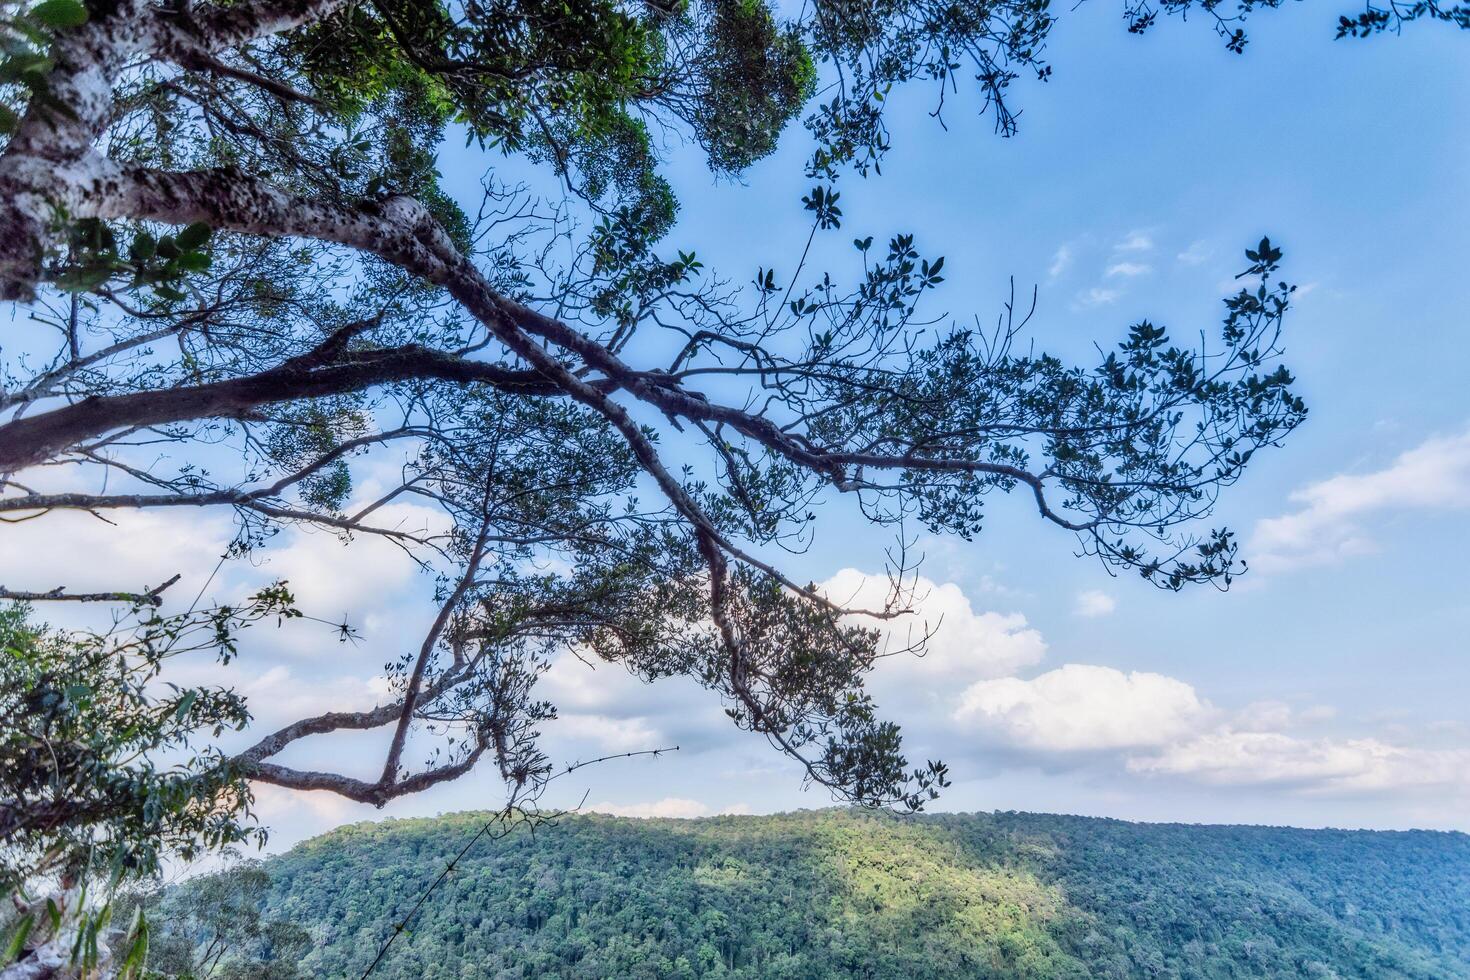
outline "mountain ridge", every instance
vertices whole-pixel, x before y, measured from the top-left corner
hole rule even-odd
[[[761,816],[723,815],[688,819],[573,815],[536,830],[478,844],[438,890],[374,976],[443,978],[722,977],[1182,977],[1339,977],[1470,978],[1470,835],[1451,831],[1310,830],[1256,825],[1136,823],[1114,819],[1006,811],[908,816],[827,808]],[[488,814],[471,813],[348,824],[265,862],[273,881],[270,906],[312,930],[317,942],[306,962],[314,976],[359,976],[372,953]]]

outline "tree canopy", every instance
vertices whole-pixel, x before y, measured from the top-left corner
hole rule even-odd
[[[238,630],[264,618],[294,616],[288,593],[277,587],[260,592],[239,608],[225,607],[164,616],[147,603],[110,631],[55,630],[36,623],[23,605],[0,611],[0,714],[6,721],[0,732],[0,890],[22,892],[29,881],[49,875],[78,880],[89,866],[122,878],[155,874],[164,855],[190,858],[259,837],[261,831],[249,823],[249,792],[243,771],[214,747],[194,742],[246,727],[250,716],[241,696],[219,686],[183,688],[160,680],[169,659],[208,650],[225,663],[235,654]]]
[[[968,537],[980,531],[988,496],[1017,491],[1092,556],[1167,589],[1230,581],[1241,569],[1229,530],[1201,528],[1220,491],[1305,418],[1278,340],[1292,289],[1277,278],[1282,251],[1265,238],[1246,252],[1243,289],[1226,300],[1220,330],[1192,347],[1145,320],[1085,366],[1013,344],[1028,314],[1010,302],[994,330],[932,319],[923,306],[949,270],[907,233],[855,239],[857,281],[774,259],[740,287],[665,240],[679,207],[662,169],[671,140],[698,145],[716,175],[739,175],[800,118],[814,146],[806,163],[813,234],[841,234],[840,175],[877,173],[889,143],[884,106],[895,85],[974,86],[1003,134],[1016,130],[1010,85],[1023,74],[1048,75],[1042,52],[1054,19],[1045,0],[820,2],[786,13],[757,0],[412,3],[408,0],[242,0],[232,3],[47,0],[4,10],[0,102],[0,294],[28,304],[28,322],[11,328],[0,398],[0,518],[27,521],[65,510],[232,511],[231,556],[244,557],[293,524],[393,540],[439,577],[439,612],[420,644],[390,665],[391,698],[295,721],[227,761],[248,779],[380,804],[493,762],[514,792],[531,792],[553,770],[536,737],[556,708],[536,697],[535,680],[555,653],[571,649],[651,678],[688,674],[723,700],[733,721],[801,760],[809,777],[847,800],[919,808],[945,781],[942,763],[910,764],[862,685],[881,648],[841,602],[782,570],[813,534],[817,501],[846,494],[899,543],[887,616],[905,608],[905,526]],[[283,748],[316,734],[381,728],[392,732],[380,777],[368,780],[274,761]],[[469,207],[445,189],[436,154],[445,138],[465,139],[487,150],[483,199]],[[1149,29],[1158,12],[1203,12],[1235,51],[1245,46],[1242,21],[1260,2],[1128,4],[1128,29]],[[1342,34],[1373,34],[1423,17],[1465,24],[1464,7],[1393,5],[1344,23]],[[557,178],[566,194],[549,200],[497,179],[493,154],[518,155]],[[92,596],[16,581],[2,595],[29,600],[158,598],[143,582]],[[379,519],[405,500],[434,508],[443,520],[415,528]],[[441,736],[441,751],[417,768],[403,759],[410,732]],[[401,477],[367,500],[357,478],[369,463]]]
[[[574,815],[532,834],[515,834],[474,849],[370,976],[377,978],[647,978],[925,978],[1171,978],[1177,980],[1321,977],[1438,980],[1470,976],[1470,925],[1461,911],[1470,893],[1470,837],[1462,834],[1326,831],[1268,827],[1150,824],[1025,813],[927,814],[900,819],[880,813],[831,810],[671,821]],[[316,940],[302,962],[306,975],[356,979],[455,847],[483,815],[456,814],[438,818],[365,823],[339,828],[247,871],[269,880],[256,908],[238,914],[244,923],[286,918]],[[229,882],[204,877],[165,895],[156,907],[155,948],[219,949],[222,929],[198,910],[239,907]],[[242,941],[216,976],[228,977],[296,975]]]

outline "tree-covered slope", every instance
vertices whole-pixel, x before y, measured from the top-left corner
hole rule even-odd
[[[1073,817],[1009,813],[901,818],[844,811],[680,821],[581,816],[477,846],[441,887],[375,975],[400,978],[959,977],[1302,977],[1425,978],[1470,977],[1470,837],[1461,834],[1310,831],[1280,828],[1147,825]],[[270,861],[273,911],[311,929],[319,942],[304,964],[311,976],[358,977],[392,928],[483,818],[464,814],[429,820],[390,821],[342,828]]]

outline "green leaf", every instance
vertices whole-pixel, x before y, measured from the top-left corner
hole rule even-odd
[[[38,79],[43,78],[50,70],[52,66],[51,60],[45,55],[35,52],[19,52],[0,61],[0,81],[20,81],[31,84],[24,76],[30,75]]]
[[[186,272],[203,272],[211,267],[211,257],[203,252],[195,251],[189,251],[179,257],[176,264],[182,270]]]
[[[118,974],[124,980],[141,975],[148,951],[150,940],[150,928],[140,905],[135,915],[132,931],[131,942]]]
[[[34,926],[34,916],[28,915],[16,924],[9,937],[4,950],[4,955],[0,959],[0,963],[8,964],[13,962],[17,959],[30,932]]]
[[[197,692],[191,690],[184,695],[180,700],[175,710],[174,717],[176,721],[182,721],[189,711],[197,699]]]
[[[88,267],[68,270],[56,278],[55,285],[60,289],[71,292],[84,292],[93,290],[107,281],[112,275],[112,269],[105,267]]]
[[[51,28],[60,29],[76,27],[86,22],[88,18],[88,13],[85,7],[76,0],[45,0],[30,11],[30,16]]]
[[[150,234],[146,232],[139,232],[134,238],[130,247],[130,257],[136,262],[142,262],[153,257],[157,247],[157,240]]]
[[[212,233],[210,226],[202,222],[196,222],[189,225],[175,237],[179,248],[185,251],[197,250],[207,243]]]

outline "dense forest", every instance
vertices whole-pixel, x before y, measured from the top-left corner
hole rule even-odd
[[[596,978],[1301,977],[1426,978],[1470,977],[1470,836],[1448,833],[1315,831],[1269,827],[1152,825],[1091,818],[1013,813],[900,817],[830,809],[763,817],[729,816],[698,820],[632,820],[586,814],[479,843],[457,866],[373,973],[384,978]],[[274,975],[360,977],[386,938],[485,817],[467,814],[346,826],[265,863],[260,894],[267,920],[312,934],[273,953],[269,943],[254,943],[252,956],[279,959]],[[172,892],[163,904],[182,910],[211,882],[198,880]],[[259,961],[240,975],[261,975]]]

